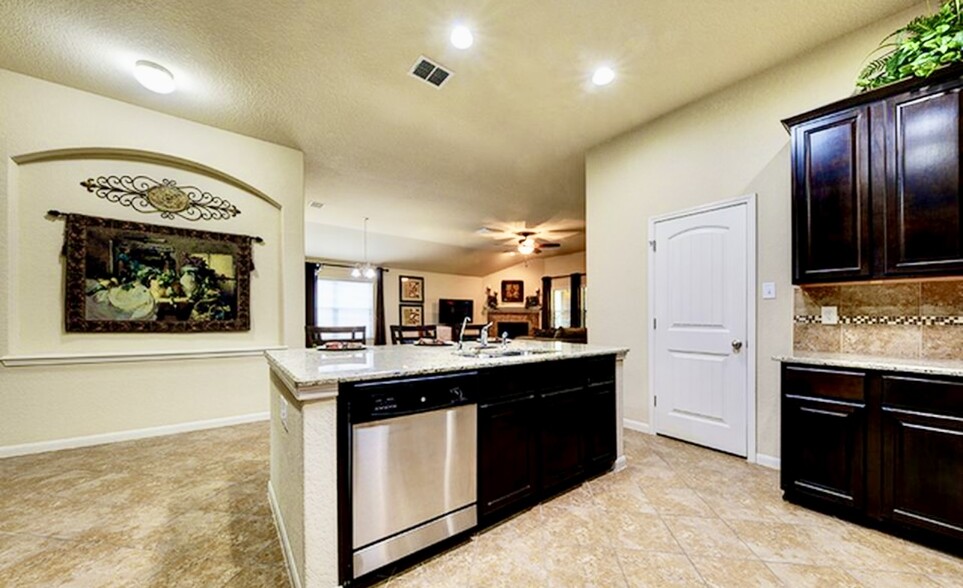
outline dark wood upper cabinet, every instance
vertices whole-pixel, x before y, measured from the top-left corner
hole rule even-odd
[[[963,200],[960,189],[961,87],[938,87],[925,92],[910,92],[885,101],[885,122],[886,168],[885,192],[878,199],[884,221],[881,273],[885,275],[900,275],[957,272],[963,270]]]
[[[963,273],[963,195],[961,191],[961,90],[963,86],[963,65],[944,69],[925,80],[911,80],[864,93],[783,121],[791,133],[794,284],[892,277],[947,275]]]
[[[869,175],[869,134],[868,113],[865,108],[855,108],[793,128],[793,226],[795,256],[794,277],[797,282],[813,282],[865,277],[871,274]]]

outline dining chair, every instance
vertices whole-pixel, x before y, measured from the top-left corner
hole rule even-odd
[[[366,339],[366,326],[340,326],[336,327],[326,326],[306,326],[306,343],[307,347],[314,347],[332,341],[358,341],[364,343]]]
[[[429,338],[433,339],[437,338],[437,325],[406,326],[396,325],[391,325],[390,328],[392,344],[409,344],[414,343],[423,338]]]

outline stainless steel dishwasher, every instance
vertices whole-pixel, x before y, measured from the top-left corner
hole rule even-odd
[[[476,502],[476,373],[470,372],[357,384],[351,392],[352,577],[356,578],[428,546],[470,529],[477,525]]]

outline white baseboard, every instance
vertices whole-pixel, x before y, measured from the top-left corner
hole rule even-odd
[[[621,455],[623,456],[618,457],[611,468],[610,472],[615,473],[627,468],[628,465],[626,455]]]
[[[124,441],[209,429],[268,420],[270,416],[269,412],[261,412],[243,415],[138,429],[31,443],[16,445],[0,446],[0,458],[10,457],[91,446]]]
[[[622,420],[624,428],[634,431],[640,432],[648,434],[652,434],[649,424],[644,422],[626,418]]]
[[[273,486],[269,480],[268,485],[268,497],[270,506],[284,557],[285,564],[291,583],[294,588],[302,588],[302,584],[294,558],[294,554],[289,542],[283,519]]]
[[[763,454],[756,453],[756,463],[762,466],[773,469],[778,470],[780,469],[781,462],[780,458]]]

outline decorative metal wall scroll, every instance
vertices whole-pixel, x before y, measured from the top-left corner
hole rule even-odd
[[[159,212],[163,218],[172,219],[176,216],[192,221],[205,220],[227,220],[241,213],[236,206],[227,200],[213,195],[193,186],[177,186],[176,181],[171,179],[164,179],[159,182],[146,176],[125,176],[100,176],[95,179],[90,178],[79,184],[89,191],[108,201],[130,207],[139,212],[146,213]]]
[[[250,329],[250,273],[253,269],[251,237],[68,214],[66,223],[65,238],[66,272],[65,316],[67,332],[178,332],[245,331]]]

